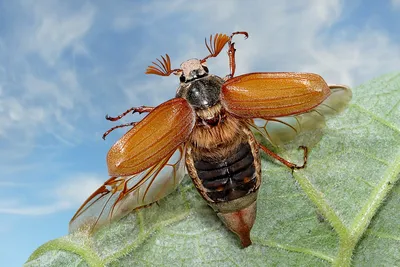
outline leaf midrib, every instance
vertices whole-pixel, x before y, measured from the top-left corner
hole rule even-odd
[[[389,164],[379,184],[373,190],[368,200],[362,207],[359,213],[355,216],[350,228],[346,226],[326,200],[323,195],[307,178],[301,171],[295,172],[293,176],[298,182],[309,199],[314,203],[325,218],[330,222],[337,233],[340,239],[338,256],[332,260],[334,266],[350,266],[352,255],[356,246],[368,227],[373,217],[377,212],[383,201],[390,193],[394,185],[400,177],[400,154],[399,152],[392,164]],[[351,104],[350,106],[367,115],[374,120],[396,132],[400,135],[400,130],[389,122],[379,117],[357,104]],[[322,258],[327,256],[313,251],[312,255]]]

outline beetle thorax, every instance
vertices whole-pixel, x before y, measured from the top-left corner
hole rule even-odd
[[[181,97],[186,99],[193,108],[195,110],[202,110],[210,108],[221,102],[220,101],[221,93],[221,88],[223,83],[223,79],[217,76],[213,75],[209,75],[187,82],[182,82],[179,87],[177,91],[176,97]]]

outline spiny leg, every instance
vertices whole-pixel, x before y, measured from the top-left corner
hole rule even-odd
[[[304,150],[304,154],[303,159],[304,160],[303,165],[299,166],[286,160],[275,153],[271,151],[267,148],[261,144],[259,144],[259,147],[267,154],[277,160],[281,162],[285,165],[293,170],[296,169],[300,169],[305,168],[307,162],[307,158],[308,150],[306,146],[300,146],[299,148],[303,149]]]
[[[131,122],[129,123],[128,123],[116,126],[111,128],[104,133],[102,137],[104,141],[106,137],[106,136],[114,130],[120,128],[126,127],[128,126],[132,126],[132,127],[136,125],[138,123],[136,122]]]
[[[233,77],[234,76],[236,67],[235,56],[236,49],[234,48],[234,44],[235,44],[232,40],[233,36],[240,34],[245,35],[245,39],[249,38],[248,37],[248,33],[243,31],[239,31],[231,34],[230,39],[230,40],[228,43],[228,54],[229,60],[230,74],[225,77],[225,80],[227,80]]]
[[[245,39],[247,39],[249,35],[248,34],[247,32],[243,31],[236,31],[238,32],[233,32],[230,37],[230,39],[232,39],[234,35],[240,35],[238,34],[245,35]]]
[[[128,113],[132,112],[132,114],[136,113],[136,112],[140,114],[145,113],[151,112],[154,108],[155,107],[141,106],[139,107],[133,107],[129,109],[123,113],[115,117],[111,117],[107,115],[106,116],[105,118],[110,121],[116,121],[127,115]]]

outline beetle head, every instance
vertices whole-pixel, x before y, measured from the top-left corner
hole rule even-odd
[[[196,59],[189,59],[181,64],[181,68],[180,81],[182,83],[189,82],[199,78],[204,77],[209,74],[208,73],[208,69],[206,65],[206,62],[201,62],[200,60]]]
[[[171,63],[170,58],[167,53],[166,56],[161,56],[161,60],[159,59],[147,68],[145,74],[153,74],[163,76],[168,76],[172,74],[180,75],[181,79],[181,82],[190,81],[208,74],[208,69],[205,64],[207,59],[214,57],[217,57],[223,48],[231,39],[233,35],[243,32],[235,32],[230,37],[224,34],[216,34],[214,37],[211,35],[208,43],[206,38],[205,40],[205,44],[210,54],[201,60],[195,59],[191,59],[186,61],[181,64],[181,69],[171,69]]]

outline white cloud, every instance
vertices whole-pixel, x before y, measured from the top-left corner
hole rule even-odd
[[[119,31],[123,31],[137,27],[150,26],[157,26],[159,21],[168,18],[169,15],[176,12],[195,11],[199,11],[204,10],[208,7],[212,6],[213,1],[202,1],[200,5],[194,2],[189,4],[184,0],[175,0],[173,1],[149,1],[145,4],[132,1],[119,4],[112,8],[115,13],[111,13],[114,15],[112,22],[114,30]]]
[[[85,40],[93,24],[96,11],[94,5],[86,4],[76,6],[71,2],[43,0],[40,4],[30,0],[21,2],[21,10],[15,10],[14,22],[8,26],[14,31],[8,37],[0,40],[0,137],[8,141],[0,146],[4,151],[4,147],[8,147],[11,152],[18,144],[23,144],[27,147],[34,146],[34,141],[48,133],[58,140],[65,140],[64,144],[76,143],[80,141],[75,124],[81,116],[95,112],[96,108],[91,104],[88,90],[82,90],[75,68],[75,57],[79,55],[85,57],[90,55],[90,51],[86,48]],[[24,8],[28,15],[24,16],[17,14],[24,14]],[[66,57],[62,57],[67,53],[71,53]]]
[[[61,211],[70,208],[70,203],[66,202],[55,202],[51,204],[45,205],[40,206],[40,205],[36,206],[32,205],[25,205],[17,204],[9,205],[11,204],[6,202],[1,204],[0,209],[0,214],[4,214],[25,215],[44,215],[53,213]],[[11,206],[12,207],[7,207],[7,206]]]
[[[8,181],[0,181],[0,187],[22,187],[28,185],[24,183],[20,183]]]
[[[125,31],[131,29],[137,22],[134,18],[128,15],[126,16],[122,16],[118,17],[113,20],[113,26],[116,31]]]
[[[7,97],[0,97],[0,126],[0,136],[4,138],[16,138],[17,136],[21,136],[21,134],[28,136],[32,136],[35,131],[25,131],[26,127],[32,126],[34,127],[39,125],[44,122],[45,117],[45,113],[43,107],[37,106],[31,106],[23,105],[20,100],[12,96]],[[17,135],[12,134],[14,130],[17,131]]]
[[[53,196],[53,200],[46,204],[41,205],[35,204],[22,203],[20,199],[2,199],[0,202],[0,214],[32,215],[44,215],[59,212],[70,209],[77,209],[97,188],[103,184],[107,177],[103,178],[99,178],[98,176],[91,174],[79,174],[74,176],[70,179],[66,179],[64,183],[59,185],[55,188],[49,189],[45,195]],[[5,183],[4,186],[16,186],[15,184]],[[39,198],[38,195],[35,199]]]
[[[399,8],[400,6],[400,0],[391,0],[392,5],[396,8]]]
[[[80,52],[82,49],[82,44],[81,39],[87,34],[93,23],[95,13],[95,9],[92,5],[87,4],[78,9],[68,9],[61,2],[55,1],[40,5],[35,2],[26,5],[26,9],[32,9],[34,14],[34,21],[33,26],[24,38],[26,40],[24,43],[27,50],[39,53],[47,62],[48,64],[52,65],[57,61],[64,50],[76,47]],[[65,12],[65,10],[69,10],[69,12]]]
[[[323,75],[328,82],[333,83],[342,83],[352,85],[357,85],[379,75],[396,70],[400,57],[400,46],[391,42],[389,38],[378,31],[372,29],[360,32],[350,40],[346,40],[323,47],[316,48],[311,54],[313,55],[313,62],[303,66],[303,71],[311,71],[318,72]]]
[[[90,174],[80,174],[76,175],[65,181],[66,182],[55,189],[55,196],[62,202],[66,202],[71,204],[71,207],[77,207],[83,203],[90,195],[108,179],[107,175],[101,176]]]
[[[72,123],[84,112],[81,111],[93,108],[87,93],[82,90],[73,71],[67,70],[61,70],[50,79],[42,78],[29,73],[22,77],[17,87],[21,92],[19,95],[12,91],[13,88],[6,88],[7,92],[0,96],[0,136],[9,140],[9,145],[15,142],[32,142],[36,136],[46,132],[66,140],[76,138],[76,131],[75,127]],[[66,142],[71,144],[71,141]]]

